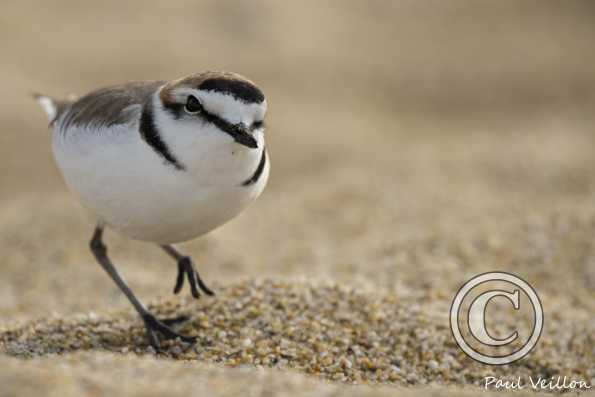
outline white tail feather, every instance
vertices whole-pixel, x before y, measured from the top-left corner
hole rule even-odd
[[[51,123],[55,119],[58,110],[56,102],[50,97],[38,94],[35,94],[35,98],[47,115]]]

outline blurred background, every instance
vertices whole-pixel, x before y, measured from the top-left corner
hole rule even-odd
[[[215,285],[253,277],[305,277],[386,289],[427,299],[442,298],[445,307],[462,281],[479,272],[496,269],[513,271],[533,282],[548,306],[576,310],[583,317],[593,313],[595,282],[595,170],[594,147],[595,71],[595,3],[591,1],[288,1],[107,1],[95,2],[19,0],[0,3],[0,81],[3,88],[0,103],[0,321],[129,305],[92,259],[87,244],[93,225],[64,186],[52,159],[46,117],[29,95],[36,91],[60,97],[130,80],[171,79],[207,69],[236,71],[261,85],[269,101],[267,137],[272,161],[271,182],[262,197],[240,217],[207,237],[185,244],[185,249],[196,257],[203,278]],[[107,237],[115,260],[143,300],[170,295],[176,266],[156,248],[111,234]]]

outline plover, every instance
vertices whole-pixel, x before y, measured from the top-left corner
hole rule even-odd
[[[159,338],[177,338],[194,344],[195,338],[178,334],[169,327],[179,319],[159,320],[138,300],[122,278],[109,258],[101,236],[107,227],[133,239],[156,243],[177,262],[178,270],[174,291],[178,294],[187,278],[193,296],[198,298],[201,291],[208,295],[214,294],[202,281],[190,257],[183,254],[171,244],[189,240],[209,232],[234,217],[260,195],[266,185],[270,168],[264,137],[264,121],[267,103],[261,90],[251,81],[235,73],[221,72],[203,72],[172,81],[151,81],[131,82],[94,91],[78,99],[59,100],[45,95],[36,95],[37,100],[48,115],[53,132],[52,143],[54,157],[68,187],[97,218],[97,224],[89,244],[95,258],[129,300],[143,320],[151,344],[159,348]]]

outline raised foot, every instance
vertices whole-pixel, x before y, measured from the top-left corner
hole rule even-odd
[[[164,340],[171,339],[179,339],[186,343],[195,344],[197,340],[197,338],[182,335],[172,330],[168,325],[179,323],[188,319],[186,316],[182,316],[175,318],[160,320],[156,319],[152,314],[146,314],[142,316],[151,345],[156,349],[160,348],[159,338],[156,334],[160,334]]]
[[[191,257],[185,256],[178,260],[178,273],[174,289],[174,293],[177,294],[181,291],[185,278],[187,278],[191,291],[191,293],[194,298],[199,298],[200,296],[199,288],[206,294],[210,296],[214,295],[214,292],[206,286],[195,267]]]

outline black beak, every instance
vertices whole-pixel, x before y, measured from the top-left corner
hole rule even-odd
[[[253,149],[258,148],[258,145],[256,140],[249,132],[248,128],[244,124],[240,123],[241,124],[236,124],[226,131],[233,137],[236,142],[240,144]]]

